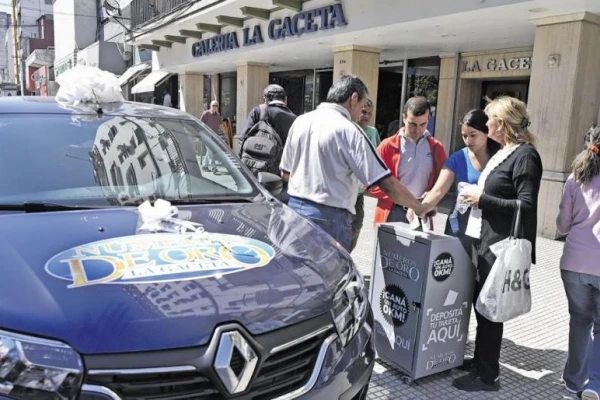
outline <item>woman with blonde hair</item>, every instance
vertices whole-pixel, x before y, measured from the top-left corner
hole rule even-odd
[[[563,235],[567,235],[560,264],[563,283],[567,297],[570,317],[568,358],[563,372],[563,383],[566,390],[573,393],[583,390],[581,398],[587,400],[598,400],[600,391],[600,266],[598,262],[600,258],[600,127],[592,127],[587,134],[588,142],[586,147],[575,159],[572,165],[572,173],[566,181],[557,219],[557,229]]]
[[[489,160],[478,181],[478,188],[462,195],[463,199],[471,205],[471,212],[465,233],[475,239],[474,245],[477,273],[474,296],[476,300],[497,257],[489,250],[491,245],[509,238],[514,214],[520,206],[522,226],[522,238],[529,240],[532,244],[532,262],[535,263],[535,247],[537,224],[537,202],[542,173],[541,159],[535,148],[535,137],[529,128],[530,122],[526,106],[522,101],[508,96],[503,96],[492,101],[486,106],[485,111],[489,118],[487,125],[490,137],[499,142],[504,147]],[[500,389],[499,374],[499,363],[504,324],[490,321],[484,317],[475,309],[477,324],[474,358],[464,362],[470,373],[453,381],[453,386],[463,391],[496,391]]]

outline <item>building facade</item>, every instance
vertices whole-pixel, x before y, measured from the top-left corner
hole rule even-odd
[[[600,52],[595,50],[600,43],[600,2],[593,0],[455,0],[373,0],[368,2],[323,0],[281,0],[231,1],[205,0],[197,2],[156,1],[149,11],[147,0],[133,0],[130,43],[153,52],[152,72],[134,88],[153,89],[171,76],[177,76],[180,108],[199,116],[206,107],[206,93],[220,100],[223,115],[244,122],[250,109],[261,101],[262,89],[271,82],[282,84],[289,94],[290,107],[297,113],[309,111],[324,100],[330,84],[342,74],[356,74],[367,84],[372,99],[376,104],[375,123],[384,136],[395,132],[403,103],[412,95],[426,95],[435,107],[429,128],[450,153],[461,147],[459,120],[469,109],[484,107],[485,98],[508,94],[526,101],[531,113],[533,130],[539,138],[538,149],[545,164],[539,206],[539,234],[556,237],[555,219],[564,182],[568,176],[572,159],[582,149],[584,134],[589,126],[598,122],[600,103]]]
[[[55,26],[55,36],[56,42],[54,68],[55,75],[58,76],[76,65],[85,65],[94,66],[117,75],[121,75],[126,70],[128,57],[125,47],[124,39],[120,40],[111,36],[111,41],[105,40],[105,33],[106,25],[113,26],[105,10],[105,2],[101,0],[54,0]]]
[[[8,60],[12,57],[11,46],[10,49],[7,45],[7,37],[10,30],[12,26],[11,21],[11,15],[6,13],[0,12],[0,83],[11,83],[14,76],[14,69],[12,71]]]
[[[33,86],[30,83],[31,77],[26,64],[26,60],[33,50],[38,49],[44,50],[51,49],[53,45],[52,10],[52,0],[11,0],[13,12],[11,28],[12,34],[11,40],[4,42],[9,46],[11,41],[12,57],[11,59],[16,83],[20,85],[21,93],[26,95]]]
[[[53,17],[50,13],[42,16],[36,21],[38,25],[38,36],[27,39],[27,57],[25,61],[26,67],[26,84],[27,92],[36,95],[47,96],[56,94],[56,84],[54,80],[54,71],[53,67],[54,59],[54,30]]]

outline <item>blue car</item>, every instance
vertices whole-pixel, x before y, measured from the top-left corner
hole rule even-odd
[[[0,104],[0,399],[160,400],[278,399],[365,400],[374,363],[373,322],[364,284],[348,253],[328,235],[275,199],[282,186],[280,177],[262,172],[256,179],[220,139],[196,118],[174,109],[129,102],[67,106],[47,97],[1,98]],[[202,160],[210,152],[217,162],[216,170],[202,171]]]

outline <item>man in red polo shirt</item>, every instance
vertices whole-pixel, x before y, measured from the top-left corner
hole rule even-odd
[[[403,110],[403,125],[397,133],[386,139],[379,145],[377,150],[381,158],[395,177],[406,187],[415,198],[422,199],[433,186],[447,158],[446,152],[441,142],[435,139],[427,130],[430,114],[430,103],[423,97],[412,97],[406,103]],[[385,222],[408,222],[407,216],[408,208],[396,204],[378,187],[374,187],[368,192],[373,196],[379,198],[374,220],[375,224]]]

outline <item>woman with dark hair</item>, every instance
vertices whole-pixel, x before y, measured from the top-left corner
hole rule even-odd
[[[476,184],[481,172],[489,160],[500,148],[500,144],[488,137],[488,130],[487,126],[488,118],[484,111],[479,109],[472,109],[463,117],[461,128],[462,138],[466,147],[452,154],[445,163],[443,168],[434,186],[423,201],[437,205],[454,185],[457,196],[459,183]],[[472,243],[473,239],[465,235],[465,231],[470,211],[466,209],[464,213],[459,212],[456,200],[453,208],[446,225],[445,233],[459,238],[468,254],[472,256]]]
[[[598,400],[600,396],[600,268],[598,261],[600,257],[600,128],[591,127],[586,136],[586,147],[575,159],[572,165],[572,173],[566,181],[557,219],[557,229],[563,235],[567,235],[560,263],[562,279],[567,297],[570,317],[568,357],[563,373],[563,383],[566,390],[575,393],[582,391],[581,398],[585,400]]]
[[[537,204],[543,168],[540,156],[534,146],[536,138],[529,128],[530,122],[526,104],[515,98],[503,96],[490,102],[485,109],[488,119],[487,125],[490,137],[495,138],[502,147],[488,162],[479,179],[476,188],[460,194],[461,200],[470,205],[471,209],[465,233],[475,239],[473,244],[475,264],[477,269],[474,298],[478,297],[497,259],[490,246],[509,238],[512,232],[514,215],[520,209],[521,222],[517,228],[521,232],[518,238],[528,240],[531,244],[531,262],[535,265],[536,259],[535,251],[537,223]],[[477,320],[474,357],[471,362],[465,362],[464,367],[470,368],[470,373],[454,380],[452,385],[462,391],[496,391],[500,389],[500,357],[503,333],[503,323],[489,320],[474,307]]]

